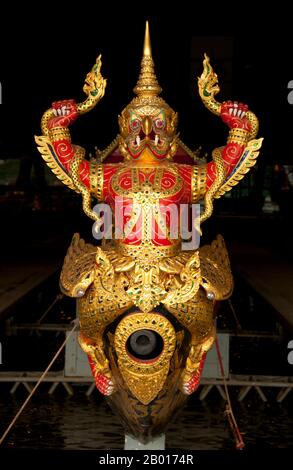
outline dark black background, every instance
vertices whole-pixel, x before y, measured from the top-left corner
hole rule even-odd
[[[0,138],[5,155],[21,152],[35,152],[33,135],[40,133],[39,122],[42,114],[54,100],[73,97],[80,101],[84,98],[82,87],[86,73],[90,70],[98,54],[103,53],[103,74],[108,80],[106,95],[96,109],[81,119],[73,128],[75,141],[88,146],[106,146],[118,131],[117,116],[133,96],[132,89],[137,80],[141,55],[145,20],[149,18],[156,70],[166,101],[179,112],[181,135],[190,146],[218,140],[221,145],[226,134],[226,128],[205,110],[197,95],[196,77],[201,74],[201,66],[191,71],[191,40],[197,36],[232,36],[234,46],[232,96],[219,96],[219,100],[234,99],[247,102],[260,119],[261,127],[260,134],[265,137],[264,153],[266,161],[290,163],[292,159],[292,142],[293,108],[287,101],[287,84],[293,77],[293,49],[291,15],[285,4],[280,3],[270,6],[258,4],[258,11],[254,11],[255,5],[244,2],[199,5],[195,2],[157,3],[134,3],[122,4],[98,2],[92,3],[79,2],[75,5],[56,2],[47,2],[31,7],[26,4],[10,6],[1,16],[0,75],[2,86],[3,103],[0,107]],[[217,61],[213,60],[213,46],[207,50],[221,82],[221,67],[216,68]],[[192,72],[194,79],[191,86]]]
[[[149,18],[156,71],[163,90],[163,97],[179,114],[179,129],[183,140],[192,147],[224,145],[227,134],[227,127],[205,109],[197,95],[197,77],[202,73],[202,65],[192,65],[192,41],[203,36],[215,38],[206,49],[203,44],[202,55],[208,53],[221,82],[225,79],[221,65],[215,56],[218,36],[233,37],[232,77],[231,96],[220,95],[218,100],[233,99],[246,102],[260,119],[260,134],[265,139],[258,167],[280,162],[292,164],[293,148],[293,105],[288,104],[288,82],[293,79],[293,21],[291,11],[285,2],[276,2],[270,6],[248,2],[220,2],[215,5],[211,2],[133,2],[125,3],[85,2],[69,3],[48,1],[35,4],[6,3],[2,5],[0,19],[0,81],[2,85],[2,103],[0,107],[0,158],[20,158],[25,154],[41,163],[34,141],[34,134],[40,134],[40,121],[42,114],[55,100],[67,98],[84,99],[82,91],[85,75],[91,68],[98,54],[103,56],[103,74],[108,80],[105,97],[92,112],[82,117],[72,128],[73,140],[91,150],[95,144],[103,149],[118,133],[117,116],[133,97],[132,90],[137,80],[142,50],[145,20]],[[90,237],[92,221],[77,221],[70,212],[65,219],[64,212],[48,214],[18,214],[18,200],[14,210],[5,209],[1,218],[1,246],[8,263],[24,258],[23,265],[17,268],[26,270],[32,257],[39,257],[40,252],[49,258],[58,245],[57,255],[62,260],[74,232],[86,227],[85,233]],[[264,232],[262,221],[245,226],[234,220],[223,224],[226,232],[238,241],[242,237],[254,240],[258,232],[262,245]],[[277,221],[267,238],[274,239],[274,246],[281,246],[287,258],[289,249],[292,257],[292,237],[288,227],[292,211],[290,206],[290,217],[286,218],[285,230],[279,229]],[[66,234],[61,241],[53,238],[59,231]],[[50,244],[36,246],[38,241],[50,238]],[[82,213],[79,200],[74,216]],[[241,216],[241,207],[236,213]],[[266,458],[268,454],[258,454]],[[275,230],[279,236],[275,239]]]

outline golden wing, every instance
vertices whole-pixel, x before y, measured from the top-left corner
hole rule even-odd
[[[65,258],[60,277],[60,290],[68,296],[75,297],[83,296],[86,291],[93,281],[95,276],[95,272],[97,248],[92,245],[87,243],[76,233],[73,237],[72,241]]]
[[[216,239],[209,245],[205,245],[199,249],[200,264],[202,277],[201,284],[204,289],[208,292],[213,292],[215,295],[215,300],[223,300],[228,298],[231,296],[233,289],[233,281],[228,254],[223,237],[219,234]]]
[[[56,176],[60,180],[71,189],[78,193],[80,192],[75,186],[71,178],[65,170],[58,158],[55,152],[52,144],[49,138],[45,136],[35,136],[35,140],[39,151],[43,159],[47,165]]]
[[[258,139],[254,139],[249,141],[246,147],[243,152],[242,156],[239,161],[234,170],[229,176],[214,196],[216,198],[220,198],[224,194],[229,191],[240,182],[249,171],[256,163],[257,158],[259,154],[259,151],[262,145],[263,138]]]

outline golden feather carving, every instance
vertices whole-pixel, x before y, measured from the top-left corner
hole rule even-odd
[[[35,136],[35,140],[37,145],[38,150],[40,153],[43,159],[47,165],[59,180],[70,188],[78,193],[80,192],[75,186],[70,176],[66,173],[55,152],[52,144],[49,138],[45,136]]]
[[[229,176],[228,178],[214,196],[215,198],[219,198],[239,183],[249,171],[256,163],[259,152],[262,145],[263,138],[250,140],[243,152],[242,156],[235,169]]]

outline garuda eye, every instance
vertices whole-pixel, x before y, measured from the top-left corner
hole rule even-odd
[[[155,123],[155,127],[160,130],[164,129],[165,125],[165,121],[163,119],[157,118],[159,119],[156,119],[154,123]]]
[[[131,129],[135,131],[139,129],[141,125],[141,123],[139,119],[135,119],[131,121],[130,124]]]

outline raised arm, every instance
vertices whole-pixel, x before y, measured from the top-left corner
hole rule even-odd
[[[204,197],[204,211],[202,211],[200,218],[200,223],[208,219],[213,212],[213,199],[221,197],[226,192],[231,190],[245,175],[255,163],[261,147],[263,138],[255,139],[258,131],[258,118],[249,110],[247,106],[241,103],[229,101],[222,103],[216,101],[215,96],[220,90],[218,83],[218,78],[210,64],[209,59],[206,55],[203,63],[204,69],[202,74],[198,81],[198,87],[200,96],[207,109],[216,115],[221,117],[222,120],[230,129],[226,146],[213,150],[213,162],[203,165],[195,166],[193,172],[192,185],[193,183],[192,200],[195,202]]]
[[[226,145],[223,149],[221,154],[222,156],[222,160],[224,164],[226,177],[228,177],[235,167],[241,157],[249,139],[252,128],[251,124],[247,117],[248,106],[241,103],[227,101],[221,105],[220,115],[222,120],[230,129]],[[213,161],[207,164],[206,187],[208,189],[216,179],[217,173],[216,165]]]
[[[53,102],[52,107],[54,115],[48,122],[47,126],[48,132],[48,136],[53,146],[59,161],[63,167],[67,174],[71,175],[71,167],[76,151],[76,147],[71,142],[69,127],[78,117],[77,106],[74,100],[62,100],[64,101]],[[83,159],[79,167],[79,177],[81,182],[89,188],[90,186],[89,176],[90,170],[90,165],[87,160]]]
[[[92,110],[104,95],[106,85],[106,81],[102,76],[100,71],[101,67],[101,56],[99,56],[91,71],[87,74],[83,90],[88,97],[82,102],[77,104],[74,100],[65,100],[54,102],[51,108],[46,111],[43,116],[41,122],[42,136],[35,137],[40,152],[43,158],[49,167],[62,182],[78,192],[83,192],[83,188],[91,190],[96,188],[91,188],[91,180],[95,178],[95,167],[92,171],[91,165],[84,157],[85,151],[80,147],[72,144],[69,129],[70,125],[76,120],[79,115],[84,114]],[[91,178],[91,174],[94,174],[94,178]]]

